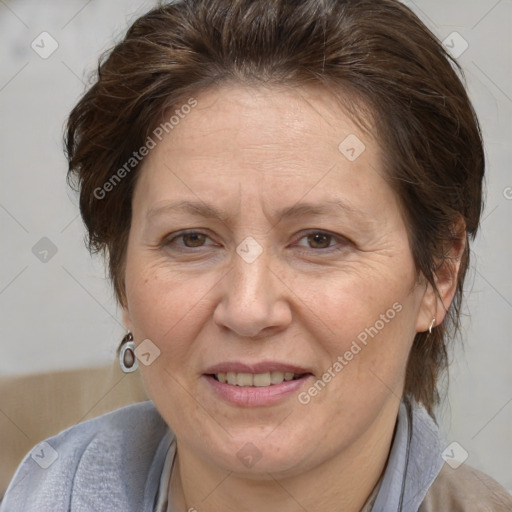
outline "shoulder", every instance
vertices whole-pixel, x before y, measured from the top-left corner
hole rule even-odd
[[[456,469],[452,469],[448,464],[444,464],[439,474],[430,487],[418,512],[435,512],[448,509],[452,512],[505,512],[512,510],[512,496],[491,477],[467,465],[463,464]]]
[[[140,510],[148,473],[157,449],[168,428],[152,403],[148,401],[128,406],[76,425],[37,445],[26,456],[16,471],[2,502],[1,511],[49,511],[73,508],[80,509],[80,504],[95,502],[109,509],[109,505],[117,508],[126,501]]]

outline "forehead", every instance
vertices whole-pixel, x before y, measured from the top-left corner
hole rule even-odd
[[[180,105],[176,105],[172,113],[179,111],[180,117],[175,116],[173,126],[157,143],[143,162],[134,202],[144,203],[146,209],[173,196],[195,196],[195,200],[214,196],[220,201],[233,199],[250,201],[253,195],[265,203],[282,202],[286,197],[291,201],[307,194],[309,199],[324,198],[338,191],[357,200],[364,188],[368,193],[387,186],[381,167],[381,150],[377,141],[371,134],[363,131],[344,110],[338,100],[323,87],[261,87],[227,84],[202,92],[193,98],[198,104],[192,109],[180,111]]]
[[[370,145],[377,145],[371,134],[363,132],[342,108],[342,103],[322,86],[297,87],[275,86],[249,86],[228,83],[218,87],[204,91],[197,96],[197,106],[176,125],[168,137],[174,140],[173,156],[201,156],[204,147],[209,158],[216,154],[223,155],[228,151],[230,159],[243,153],[259,160],[271,160],[276,152],[290,152],[297,157],[325,153],[324,161],[330,158],[332,164],[337,163],[340,153],[336,151],[340,142],[350,135],[363,139]]]

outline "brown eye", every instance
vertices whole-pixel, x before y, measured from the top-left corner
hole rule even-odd
[[[207,236],[201,233],[187,233],[189,234],[184,234],[179,238],[182,238],[183,242],[186,247],[198,247],[203,246],[207,238]]]
[[[323,256],[332,255],[337,252],[346,251],[350,245],[350,241],[348,239],[341,235],[321,230],[311,230],[304,232],[298,241],[297,241],[295,246],[300,248],[300,249],[304,254],[304,250],[310,256],[314,254]]]
[[[163,239],[161,246],[166,248],[166,250],[184,254],[203,254],[206,249],[211,249],[219,246],[213,242],[213,241],[208,234],[200,231],[186,231],[176,232]],[[196,251],[188,249],[199,249]]]
[[[307,236],[308,243],[311,248],[320,249],[329,247],[332,241],[333,236],[328,234],[322,233],[314,233]]]

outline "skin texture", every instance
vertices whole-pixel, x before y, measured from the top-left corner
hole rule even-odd
[[[454,293],[453,273],[448,272],[438,284],[443,304],[415,270],[403,217],[396,195],[384,179],[379,143],[353,123],[334,98],[320,87],[272,88],[226,84],[196,95],[197,104],[145,158],[134,193],[132,221],[127,251],[125,324],[133,333],[136,344],[147,338],[159,348],[161,354],[149,366],[139,365],[147,392],[178,439],[178,470],[170,491],[182,510],[192,507],[201,512],[274,510],[359,511],[377,482],[387,461],[403,387],[407,358],[416,332],[427,331],[434,316],[440,323]],[[307,390],[346,351],[361,332],[374,325],[395,303],[401,308],[307,405],[300,402],[297,393],[272,406],[242,407],[223,402],[212,390],[202,375],[210,365],[226,361],[256,362],[277,360],[306,368],[313,374],[299,391]],[[221,220],[178,209],[148,217],[148,212],[174,201],[195,201],[224,211]],[[328,213],[279,218],[276,211],[305,202],[324,206],[333,201]],[[352,162],[341,153],[337,145],[353,133],[365,144],[365,150]],[[247,263],[235,250],[248,235],[254,238],[264,251],[253,263]],[[247,468],[236,454],[250,442],[262,458]],[[176,237],[184,229],[206,234],[195,238]]]

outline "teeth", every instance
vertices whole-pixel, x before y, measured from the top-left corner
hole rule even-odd
[[[281,372],[272,372],[271,375],[271,384],[277,384],[281,383],[284,379],[284,374]]]
[[[239,373],[237,374],[236,375],[236,384],[239,386],[252,386],[253,384],[253,378],[251,374],[245,373]]]
[[[253,381],[253,385],[257,387],[271,386],[271,375],[268,371],[267,373],[261,374],[255,374],[252,379]]]
[[[281,383],[284,381],[289,381],[299,376],[291,372],[284,372],[275,371],[258,374],[242,373],[229,372],[216,374],[217,380],[222,383],[226,383],[233,385],[247,387],[264,387]]]

